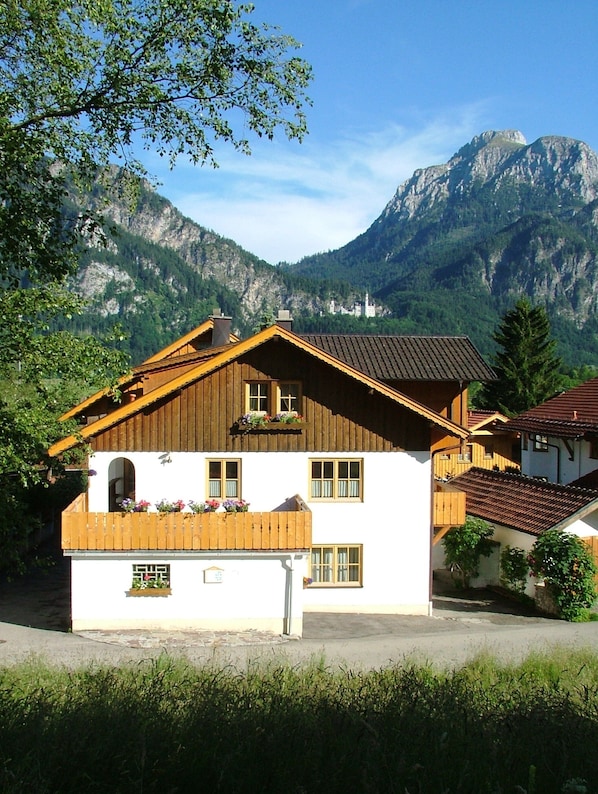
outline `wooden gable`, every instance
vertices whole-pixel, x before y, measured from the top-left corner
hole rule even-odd
[[[229,452],[252,451],[381,451],[430,449],[430,422],[356,381],[282,340],[275,338],[193,382],[98,434],[91,441],[94,451],[212,451]],[[282,380],[298,381],[302,385],[300,410],[305,422],[280,429],[248,431],[237,424],[245,409],[245,383],[252,381],[268,382]]]

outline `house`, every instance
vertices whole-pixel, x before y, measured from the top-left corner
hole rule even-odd
[[[490,558],[481,560],[480,577],[473,585],[481,586],[489,584],[496,585],[500,584],[500,553],[506,545],[530,551],[537,538],[548,529],[561,529],[585,539],[591,547],[595,548],[598,541],[598,488],[581,487],[579,483],[563,485],[513,473],[490,471],[475,467],[452,480],[452,485],[466,494],[467,514],[485,520],[494,528],[493,540],[497,543],[496,550]],[[535,580],[530,579],[525,592],[533,597]]]
[[[433,450],[464,444],[469,432],[459,421],[465,410],[467,381],[491,373],[472,346],[463,341],[411,342],[411,358],[403,356],[404,368],[381,373],[382,359],[355,367],[362,343],[359,336],[343,342],[349,354],[340,357],[309,337],[296,335],[284,320],[240,342],[230,334],[230,318],[218,317],[136,367],[121,383],[122,401],[115,404],[108,392],[98,392],[64,415],[79,427],[50,448],[51,456],[60,456],[83,444],[89,449],[89,488],[62,515],[62,546],[72,563],[72,629],[159,628],[263,629],[301,635],[303,611],[352,611],[375,613],[431,614],[431,541],[433,530],[464,522],[464,494],[449,489],[432,494]],[[189,502],[205,504],[210,499],[222,503],[217,512],[191,512]],[[179,504],[179,512],[161,513],[155,508],[162,500]],[[436,357],[419,362],[420,378],[412,376],[421,350]],[[224,512],[222,502],[232,500],[242,512]],[[432,403],[396,389],[400,384]],[[148,512],[139,511],[142,502],[149,502]],[[436,390],[431,376],[439,372]]]
[[[466,444],[461,447],[438,454],[435,458],[434,472],[436,477],[443,480],[448,479],[463,473],[472,467],[476,467],[501,471],[512,471],[519,470],[520,447],[519,432],[506,430],[507,417],[498,412],[475,410],[469,410],[467,416],[467,424],[470,434]]]
[[[521,433],[521,469],[526,475],[544,478],[550,482],[568,484],[591,472],[598,467],[598,377],[558,395],[508,421],[504,427]]]

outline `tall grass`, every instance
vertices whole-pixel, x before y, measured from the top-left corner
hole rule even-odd
[[[217,792],[305,794],[309,792],[373,792],[405,794],[508,794],[548,794],[565,791],[598,792],[598,653],[530,657],[518,666],[503,666],[484,656],[453,672],[441,672],[417,663],[364,672],[329,670],[323,662],[304,667],[255,666],[242,673],[230,668],[198,667],[166,657],[125,667],[93,666],[71,671],[35,662],[0,669],[0,790],[11,794],[57,792],[162,792]]]

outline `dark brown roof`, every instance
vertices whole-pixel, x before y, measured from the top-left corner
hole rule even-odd
[[[581,437],[588,433],[593,434],[598,433],[598,378],[594,378],[570,390],[562,393],[539,405],[509,420],[507,427],[513,429],[542,435],[569,438]]]
[[[598,491],[569,485],[559,485],[520,475],[472,467],[466,472],[451,480],[451,484],[466,493],[466,510],[468,514],[533,535],[539,535],[545,530],[555,527],[564,528],[575,520],[598,508]]]
[[[441,336],[398,336],[343,334],[300,334],[301,338],[370,376],[383,381],[486,381],[495,379],[495,375],[475,347],[467,337]]]

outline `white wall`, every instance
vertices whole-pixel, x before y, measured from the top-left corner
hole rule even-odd
[[[72,628],[77,631],[94,629],[115,630],[124,628],[218,630],[238,631],[252,629],[302,635],[303,578],[306,574],[307,558],[306,554],[238,555],[208,553],[204,555],[166,555],[155,552],[132,552],[128,554],[110,554],[98,552],[72,556]],[[127,591],[131,588],[133,564],[170,563],[171,596],[130,596]],[[222,583],[205,583],[204,570],[215,567],[221,570]]]
[[[598,468],[598,460],[589,457],[590,445],[586,440],[570,440],[569,445],[573,452],[573,461],[569,450],[561,439],[549,437],[548,441],[550,445],[546,451],[534,450],[533,440],[528,441],[528,450],[522,449],[521,469],[523,474],[535,477],[545,477],[549,482],[568,484],[593,471]]]
[[[206,497],[206,461],[211,458],[233,458],[241,460],[242,497],[250,502],[250,510],[263,511],[274,510],[297,493],[306,501],[313,514],[313,544],[363,544],[363,587],[328,587],[312,586],[306,590],[304,603],[307,610],[380,612],[430,614],[429,583],[430,560],[431,486],[430,456],[427,451],[412,453],[356,453],[344,455],[325,453],[242,453],[238,454],[170,453],[170,463],[165,463],[164,452],[126,453],[136,469],[136,499],[148,499],[153,504],[163,498],[203,501]],[[320,502],[309,498],[310,458],[354,457],[363,460],[363,502]],[[98,472],[89,481],[89,511],[105,512],[108,508],[108,464],[120,454],[100,452],[90,459],[90,468]]]

